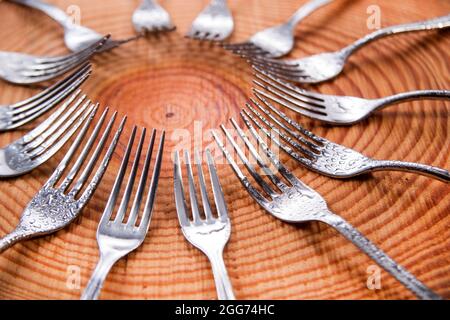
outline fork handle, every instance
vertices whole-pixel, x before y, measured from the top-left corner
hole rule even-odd
[[[376,109],[380,109],[393,104],[401,102],[414,100],[425,99],[450,99],[450,90],[419,90],[415,91],[406,92],[374,100],[376,103]]]
[[[289,20],[288,19],[287,25],[289,25],[291,29],[294,29],[297,24],[302,20],[309,15],[314,11],[325,5],[329,4],[333,0],[312,0],[307,3],[301,7],[293,14]]]
[[[72,24],[70,17],[62,10],[55,6],[38,0],[10,0],[13,2],[27,6],[42,11],[56,21],[65,28],[69,28]]]
[[[326,212],[320,220],[334,228],[365,253],[379,265],[382,267],[418,297],[422,299],[431,300],[439,300],[443,298],[434,292],[415,277],[404,268],[397,263],[362,234],[353,226],[343,218],[331,212]]]
[[[230,279],[229,278],[223,258],[222,252],[214,252],[216,253],[209,254],[208,257],[211,263],[213,273],[218,297],[219,300],[234,300],[236,299],[234,295]]]
[[[25,233],[20,231],[19,229],[16,229],[2,238],[0,240],[0,253],[4,252],[6,250],[11,247],[15,244],[29,237]]]
[[[97,300],[102,288],[105,279],[109,272],[111,268],[115,263],[119,259],[112,255],[101,255],[99,260],[87,285],[81,297],[81,300]]]
[[[350,55],[363,46],[375,40],[385,37],[401,33],[417,31],[422,31],[436,29],[442,29],[450,27],[450,15],[440,17],[436,18],[413,23],[404,24],[392,26],[380,29],[374,32],[369,34],[343,49],[341,51],[344,55],[347,59]]]
[[[398,161],[392,160],[372,160],[370,171],[385,171],[383,170],[402,171],[415,173],[433,178],[449,183],[450,181],[450,172],[444,169],[428,165],[418,163]]]

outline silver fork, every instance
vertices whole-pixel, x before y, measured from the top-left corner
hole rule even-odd
[[[223,44],[223,47],[236,53],[248,56],[262,56],[276,58],[285,55],[291,51],[294,45],[294,32],[296,25],[306,17],[319,8],[332,2],[332,0],[311,0],[296,11],[286,23],[263,30],[255,34],[248,40],[242,43],[228,44]]]
[[[54,20],[64,28],[64,38],[65,44],[71,51],[76,52],[80,51],[101,40],[104,36],[91,29],[74,23],[71,18],[62,10],[55,6],[39,0],[9,0],[9,1],[36,9],[46,14]],[[100,50],[101,52],[110,50],[120,45],[136,39],[138,37],[133,37],[123,40],[114,40],[108,39],[107,43]]]
[[[0,52],[0,78],[12,83],[19,84],[32,84],[49,80],[57,77],[85,64],[93,55],[97,53],[110,36],[106,36],[82,51],[63,56],[55,57],[43,57],[13,52]]]
[[[159,5],[156,1],[152,0],[143,0],[141,4],[134,12],[132,16],[132,21],[135,29],[138,34],[144,34],[149,32],[172,31],[176,29],[172,22],[169,13]]]
[[[232,15],[227,5],[227,0],[212,0],[208,6],[199,14],[193,22],[190,30],[186,36],[197,39],[216,41],[221,41],[227,38],[232,32],[234,27],[234,23]]]
[[[264,153],[284,179],[288,181],[289,185],[282,181],[269,167],[259,155],[255,148],[235,121],[231,119],[234,127],[256,161],[276,188],[275,189],[259,175],[225,127],[221,126],[226,136],[253,177],[264,191],[264,195],[256,188],[252,184],[233,159],[216,133],[212,133],[216,141],[238,178],[253,199],[263,208],[278,219],[290,223],[298,223],[312,221],[318,221],[326,224],[334,228],[393,276],[418,297],[424,299],[443,299],[435,293],[376,246],[347,221],[341,217],[331,212],[322,196],[294,176],[278,159],[255,131],[251,129],[252,133],[257,139]]]
[[[389,160],[376,160],[365,156],[354,150],[332,142],[324,138],[320,137],[305,129],[299,124],[288,117],[282,112],[278,110],[265,99],[256,93],[256,97],[266,105],[268,109],[264,108],[257,100],[251,99],[253,103],[262,113],[258,112],[254,107],[247,103],[247,107],[251,112],[245,109],[240,114],[249,128],[253,127],[250,120],[268,137],[283,150],[304,166],[321,174],[336,178],[348,178],[368,173],[374,171],[392,170],[397,171],[404,171],[428,176],[449,183],[450,181],[450,172],[440,168],[417,163]],[[267,128],[260,124],[257,117],[267,126]],[[279,137],[288,143],[287,145],[280,141]]]
[[[185,150],[185,156],[189,187],[192,216],[192,221],[189,219],[187,203],[184,196],[184,190],[182,178],[180,160],[177,151],[174,156],[174,188],[177,212],[182,231],[186,239],[194,246],[206,255],[211,262],[218,298],[221,300],[234,300],[235,298],[223,259],[223,250],[230,237],[231,231],[231,225],[225,201],[213,160],[208,148],[206,151],[211,183],[218,216],[214,218],[209,200],[204,177],[201,165],[201,159],[198,153],[195,154],[202,202],[203,206],[205,219],[200,216],[199,208],[189,153]]]
[[[60,107],[48,118],[33,130],[6,146],[0,149],[0,178],[13,177],[22,175],[34,169],[44,163],[59,151],[81,125],[85,122],[89,115],[96,106],[87,101],[82,104],[86,97],[85,95],[81,96],[75,103],[74,101],[81,94],[79,89]]]
[[[258,87],[264,88],[267,92],[256,89],[253,89],[260,94],[296,112],[311,118],[323,121],[327,123],[339,125],[349,125],[360,121],[366,118],[374,112],[390,105],[406,101],[425,99],[450,99],[450,90],[422,90],[406,92],[377,99],[366,99],[357,97],[345,96],[328,95],[316,93],[304,90],[277,78],[257,68],[257,72],[254,76],[258,79],[253,81]]]
[[[134,127],[120,168],[109,198],[99,224],[97,231],[97,240],[100,252],[100,259],[81,297],[84,300],[88,300],[97,299],[99,295],[104,281],[112,266],[120,259],[139,247],[143,242],[148,231],[151,219],[153,206],[157,188],[163,152],[164,140],[164,132],[162,133],[146,202],[145,202],[142,216],[138,225],[136,225],[148,176],[149,169],[155,138],[156,130],[153,131],[144,164],[142,172],[128,220],[124,220],[126,212],[128,206],[137,172],[140,157],[145,137],[146,130],[143,128],[136,152],[135,158],[126,188],[115,218],[111,220],[112,215],[126,170],[128,163],[136,132],[136,127]]]
[[[107,108],[103,113],[100,119],[77,159],[64,179],[58,184],[75,153],[80,146],[94,116],[97,108],[95,108],[89,112],[89,119],[84,125],[70,149],[48,180],[28,204],[24,211],[16,228],[0,240],[0,253],[22,240],[53,233],[69,225],[78,216],[93,194],[101,180],[113,153],[124,124],[124,118],[93,177],[80,196],[78,196],[83,187],[86,183],[103,149],[112,127],[116,114],[112,116],[104,132],[93,153],[78,179],[74,182],[76,177],[94,144],[96,138],[106,117]],[[70,192],[67,190],[71,186]]]
[[[265,57],[247,56],[251,63],[281,78],[300,83],[319,83],[336,77],[343,69],[349,57],[355,52],[365,45],[373,41],[384,37],[407,32],[442,29],[450,27],[450,15],[437,18],[408,24],[398,25],[380,29],[358,40],[352,44],[338,51],[318,54],[303,58],[280,61]]]
[[[91,66],[87,63],[76,71],[66,78],[58,82],[36,95],[25,100],[9,105],[0,105],[0,132],[2,132],[18,128],[34,120],[58,104],[82,84],[89,76],[91,72]]]

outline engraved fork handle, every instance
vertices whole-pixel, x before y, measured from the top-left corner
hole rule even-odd
[[[62,10],[57,7],[38,0],[9,0],[29,7],[42,11],[56,21],[65,28],[69,28],[73,25],[71,20],[69,16]]]
[[[121,258],[111,254],[104,255],[100,255],[100,258],[86,287],[81,297],[81,300],[97,300],[102,288],[104,282],[111,268],[116,262],[116,261]]]
[[[406,92],[374,100],[376,104],[376,109],[380,109],[393,104],[400,102],[413,100],[426,99],[450,99],[450,90],[420,90],[414,91]]]
[[[297,24],[307,16],[311,14],[314,11],[323,6],[333,1],[331,0],[312,0],[307,3],[297,10],[291,17],[286,24],[287,25],[292,29],[294,29]]]
[[[398,171],[402,171],[416,173],[440,180],[449,183],[450,181],[450,172],[444,169],[428,165],[418,163],[398,161],[392,160],[376,160],[372,159],[370,171],[380,171],[387,170]]]
[[[369,34],[350,45],[341,50],[341,51],[347,59],[350,55],[363,46],[375,40],[392,35],[408,32],[429,30],[436,29],[442,29],[450,27],[450,15],[444,16],[428,20],[413,23],[397,25],[384,28],[378,30],[374,32]]]
[[[333,227],[365,253],[417,296],[422,299],[433,300],[439,300],[443,298],[435,293],[401,266],[375,245],[348,222],[341,217],[328,211],[324,213],[323,218],[319,220]]]
[[[222,252],[215,252],[207,255],[211,263],[213,273],[218,297],[219,300],[234,300],[236,299],[234,295],[232,287],[226,268],[223,258]]]

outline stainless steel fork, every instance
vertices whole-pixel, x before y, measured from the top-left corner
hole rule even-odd
[[[450,90],[422,90],[406,92],[377,99],[367,99],[356,97],[346,96],[326,95],[308,91],[297,87],[273,76],[258,68],[254,69],[258,72],[254,75],[257,79],[253,81],[255,85],[266,90],[267,92],[255,89],[256,92],[294,111],[311,118],[323,121],[327,123],[338,125],[350,125],[360,121],[366,118],[374,112],[383,108],[400,102],[423,99],[443,99],[450,100]]]
[[[211,0],[210,4],[199,14],[193,22],[190,30],[187,34],[188,37],[204,40],[221,41],[227,38],[232,32],[234,27],[234,23],[232,15],[227,5],[227,0]]]
[[[78,90],[60,107],[47,119],[34,129],[5,147],[0,148],[0,178],[11,177],[22,175],[34,169],[44,163],[60,150],[81,125],[85,122],[92,110],[96,108],[89,100],[84,103],[86,96],[84,95],[77,99],[81,91]]]
[[[275,189],[259,175],[242,150],[225,127],[221,126],[223,131],[254,179],[264,191],[264,195],[254,186],[233,159],[216,133],[212,133],[216,141],[241,183],[253,199],[263,208],[278,219],[290,223],[298,223],[312,221],[322,222],[334,228],[382,267],[418,297],[424,299],[443,299],[426,286],[376,246],[347,221],[341,217],[331,212],[322,196],[297,178],[281,163],[253,128],[249,129],[257,140],[265,155],[275,167],[282,177],[288,181],[289,185],[282,181],[269,167],[261,157],[238,124],[232,119],[232,124],[256,161],[276,188]]]
[[[132,20],[135,31],[139,34],[144,34],[148,32],[172,31],[176,29],[172,22],[169,13],[159,5],[156,1],[152,0],[142,0],[141,4],[134,12],[132,16]]]
[[[257,100],[251,98],[252,104],[258,108],[256,109],[248,103],[246,105],[250,112],[245,108],[240,114],[248,127],[252,127],[252,122],[268,137],[278,146],[301,164],[308,168],[321,174],[335,178],[347,178],[361,175],[374,171],[392,170],[397,171],[404,171],[428,176],[449,183],[450,181],[450,172],[440,168],[417,163],[389,160],[376,160],[365,156],[354,150],[332,142],[324,138],[320,137],[305,129],[299,124],[277,109],[257,93],[256,96],[267,108],[263,107]],[[284,141],[289,144],[282,143],[279,137]],[[265,124],[263,125],[257,120],[259,119]]]
[[[242,43],[228,44],[223,44],[223,47],[236,53],[251,57],[252,56],[262,56],[274,58],[280,57],[289,53],[292,49],[294,45],[294,32],[296,25],[306,17],[319,8],[332,2],[332,0],[311,0],[297,10],[286,23],[263,30],[255,34],[248,40]]]
[[[139,247],[143,242],[149,229],[159,176],[163,153],[164,139],[165,135],[163,130],[161,137],[148,193],[147,199],[144,205],[143,212],[140,222],[136,225],[147,181],[156,132],[157,131],[153,130],[143,167],[141,176],[128,219],[124,221],[136,176],[146,132],[144,127],[139,141],[128,182],[127,184],[115,218],[111,221],[111,217],[119,194],[130,156],[131,151],[136,133],[136,127],[134,127],[120,168],[109,198],[99,224],[97,231],[97,240],[100,252],[100,259],[81,297],[84,300],[88,300],[97,299],[99,295],[104,281],[112,266],[120,259]]]
[[[323,53],[299,59],[283,60],[285,61],[270,59],[270,57],[259,57],[250,55],[242,52],[253,64],[281,78],[300,83],[319,83],[333,78],[340,74],[344,67],[349,57],[355,52],[365,45],[373,41],[384,37],[407,32],[442,29],[450,27],[450,14],[439,18],[407,24],[393,26],[381,29],[369,34],[350,45],[338,51]]]
[[[55,57],[42,57],[13,52],[0,52],[0,78],[12,83],[19,84],[32,84],[49,80],[57,77],[85,64],[105,43],[110,35],[103,37],[103,38],[82,51],[63,56]]]
[[[91,68],[90,64],[86,64],[69,76],[34,96],[25,100],[9,105],[0,105],[0,132],[2,132],[18,128],[34,120],[54,107],[80,86],[89,76],[91,72]]]
[[[46,14],[54,20],[64,28],[64,40],[66,45],[71,51],[76,52],[80,51],[88,47],[102,39],[102,35],[91,29],[77,24],[73,22],[71,17],[70,17],[62,10],[55,6],[39,0],[9,0],[9,1],[36,9]],[[107,43],[103,47],[98,50],[101,51],[107,51],[127,42],[137,39],[137,37],[131,37],[131,38],[120,40],[114,40],[108,39]]]
[[[196,159],[199,183],[205,219],[201,218],[195,187],[192,168],[188,151],[185,151],[185,156],[190,195],[192,218],[191,222],[188,213],[188,207],[184,195],[184,190],[181,171],[181,167],[178,152],[174,154],[174,187],[176,206],[179,220],[182,231],[186,239],[194,246],[201,251],[207,256],[211,263],[218,297],[221,300],[234,300],[235,298],[223,259],[223,250],[230,237],[231,231],[231,225],[225,201],[213,160],[209,150],[206,150],[208,166],[210,174],[210,178],[218,217],[214,217],[209,200],[199,154],[196,152]]]
[[[77,159],[64,179],[58,184],[75,153],[82,143],[97,108],[94,108],[89,114],[89,119],[84,125],[70,149],[48,180],[27,205],[17,226],[13,231],[0,240],[0,253],[22,240],[53,233],[67,226],[78,217],[100,183],[114,151],[126,118],[123,119],[110,144],[103,159],[91,180],[79,197],[78,195],[86,183],[103,149],[115,119],[115,113],[111,118],[93,153],[78,179],[74,182],[76,177],[94,144],[96,138],[107,115],[107,108],[103,113],[100,119]],[[66,192],[70,186],[70,191]]]

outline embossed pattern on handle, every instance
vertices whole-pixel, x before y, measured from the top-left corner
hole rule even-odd
[[[208,255],[208,257],[211,263],[214,276],[215,283],[218,297],[219,300],[234,300],[236,299],[234,295],[231,283],[224,262],[222,252],[215,252],[217,253],[212,253]]]
[[[62,10],[57,7],[38,0],[10,0],[14,2],[42,11],[60,24],[65,28],[69,28],[72,26],[72,22],[69,16]]]
[[[341,51],[344,55],[346,60],[350,55],[363,46],[375,40],[392,35],[408,32],[418,31],[422,31],[436,29],[442,29],[450,27],[450,15],[446,15],[441,17],[423,21],[412,23],[397,25],[384,28],[378,30],[374,32],[369,34],[343,49]]]
[[[400,161],[392,160],[373,160],[372,158],[370,171],[381,171],[385,170],[400,171],[415,173],[433,178],[435,178],[447,183],[450,182],[450,172],[444,169],[428,165],[417,163]]]
[[[341,233],[342,235],[353,243],[400,282],[407,288],[413,292],[416,296],[422,299],[433,300],[439,300],[443,298],[435,293],[405,269],[397,263],[384,252],[376,246],[347,221],[334,213],[329,212],[325,212],[319,221],[321,221],[331,226]]]
[[[99,260],[89,281],[81,297],[81,300],[96,300],[100,294],[103,284],[111,268],[119,258],[112,255],[101,255]]]
[[[326,5],[332,2],[332,0],[312,0],[304,5],[295,12],[291,17],[287,23],[288,26],[292,29],[302,20],[309,15],[314,11],[325,5]]]

